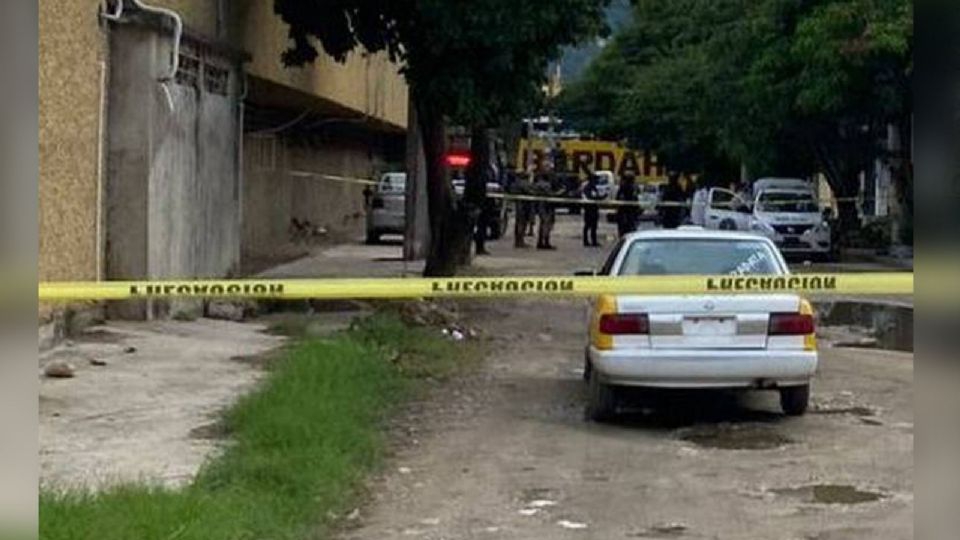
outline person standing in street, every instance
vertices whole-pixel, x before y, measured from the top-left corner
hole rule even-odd
[[[514,200],[515,209],[514,248],[524,248],[528,247],[524,239],[527,234],[528,227],[533,220],[532,202],[524,200]],[[508,174],[508,181],[507,192],[514,195],[531,195],[529,181],[521,174],[517,174],[512,172]]]
[[[639,216],[638,193],[634,175],[628,173],[623,175],[616,194],[616,200],[627,204],[618,205],[617,214],[618,235],[622,237],[636,230]]]
[[[485,248],[485,243],[488,237],[489,231],[496,211],[494,199],[488,196],[487,187],[485,181],[483,192],[483,199],[480,204],[480,208],[474,233],[475,251],[476,255],[489,255],[490,253]],[[497,167],[491,163],[488,174],[489,181],[499,182],[498,171]]]
[[[546,250],[554,250],[557,248],[550,243],[550,237],[555,219],[555,203],[548,200],[541,200],[536,203],[537,207],[538,226],[537,249]],[[535,187],[538,196],[546,198],[554,197],[558,195],[553,188],[553,184],[549,175],[543,174],[538,177]]]
[[[588,247],[599,247],[597,236],[597,231],[599,220],[600,209],[598,203],[602,198],[598,186],[598,180],[596,174],[590,174],[588,179],[582,190],[582,197],[586,202],[583,211],[583,246]]]
[[[665,229],[676,229],[681,225],[684,213],[685,194],[679,183],[679,173],[671,172],[668,177],[668,182],[664,187],[661,202],[666,204],[660,207],[661,226]]]

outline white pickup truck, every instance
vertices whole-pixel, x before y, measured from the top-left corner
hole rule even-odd
[[[691,212],[691,223],[710,229],[750,231],[769,237],[785,255],[796,255],[828,258],[832,252],[830,227],[820,208],[815,191],[809,182],[799,179],[766,178],[755,181],[751,194],[740,194],[724,188],[703,188],[694,195]]]

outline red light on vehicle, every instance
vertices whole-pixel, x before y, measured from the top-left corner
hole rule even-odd
[[[470,155],[466,154],[448,154],[446,157],[446,162],[448,166],[453,167],[466,167],[470,165],[471,159]]]
[[[633,334],[649,334],[649,320],[647,314],[628,313],[623,314],[603,314],[599,321],[599,331],[604,334],[614,335]]]
[[[772,313],[769,320],[768,335],[807,335],[815,333],[813,316],[809,314],[793,313]]]

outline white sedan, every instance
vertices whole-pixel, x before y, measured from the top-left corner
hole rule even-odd
[[[778,389],[782,408],[787,415],[802,415],[808,407],[811,380],[818,365],[812,305],[796,294],[702,295],[604,295],[595,300],[590,317],[590,342],[587,348],[585,373],[589,386],[588,418],[604,421],[616,412],[620,387]],[[659,275],[788,274],[788,267],[772,240],[750,233],[706,230],[698,227],[683,227],[675,230],[648,230],[627,235],[615,246],[599,274],[612,276]]]

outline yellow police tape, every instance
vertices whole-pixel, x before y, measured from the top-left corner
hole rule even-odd
[[[635,294],[639,295],[781,293],[861,295],[889,294],[894,295],[913,294],[913,273],[900,272],[896,273],[862,273],[798,274],[782,276],[760,275],[587,277],[535,276],[440,278],[410,278],[231,280],[120,281],[114,282],[56,282],[40,283],[39,301],[117,300],[171,298],[347,299],[393,299],[439,297],[534,297],[593,296],[601,294]]]
[[[569,205],[574,204],[583,206],[588,205],[597,205],[605,207],[639,207],[643,209],[652,209],[668,207],[678,207],[689,208],[693,206],[692,201],[658,201],[654,202],[640,201],[629,201],[610,199],[594,200],[581,197],[572,197],[495,192],[485,195],[489,198],[520,202],[544,202]],[[337,182],[351,184],[373,186],[379,183],[374,180],[308,171],[293,170],[288,172],[289,176],[309,178],[315,178]],[[763,204],[772,206],[797,204],[797,200],[764,200]],[[730,208],[738,208],[741,203],[733,201],[711,203],[711,207]],[[861,199],[854,197],[834,198],[832,202],[856,202]],[[830,204],[823,201],[817,201],[819,205]]]

